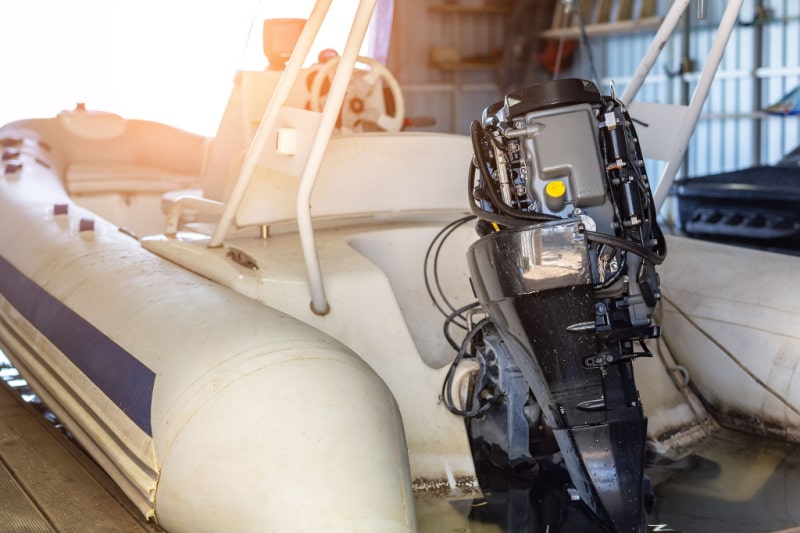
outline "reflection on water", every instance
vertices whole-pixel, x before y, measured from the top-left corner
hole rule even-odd
[[[654,488],[655,500],[649,515],[650,531],[668,531],[688,533],[752,533],[785,531],[800,526],[800,446],[765,440],[725,430],[709,438],[677,462],[662,462],[650,465],[647,472]],[[481,472],[484,496],[448,502],[420,497],[417,502],[420,530],[424,532],[497,532],[570,533],[603,531],[591,518],[580,502],[572,500],[565,488],[570,483],[566,471],[553,465],[542,464],[538,475],[505,475]]]
[[[656,502],[652,515],[654,520],[668,523],[673,529],[688,532],[771,532],[800,527],[800,446],[768,441],[724,430],[711,438],[692,454],[673,464],[655,465],[649,470],[655,486]]]

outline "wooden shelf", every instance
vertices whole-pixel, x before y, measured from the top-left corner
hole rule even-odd
[[[647,18],[626,20],[614,22],[589,24],[585,27],[587,36],[600,36],[624,33],[631,33],[641,31],[646,31],[658,28],[662,21],[662,17],[649,17]],[[545,38],[558,38],[563,37],[572,39],[576,39],[580,37],[580,30],[578,26],[572,26],[564,28],[555,28],[543,31],[539,35]]]
[[[496,72],[500,65],[496,58],[491,52],[494,48],[502,46],[503,38],[502,33],[503,17],[511,12],[511,3],[499,0],[441,0],[432,0],[436,4],[427,6],[427,11],[431,17],[439,18],[442,25],[442,39],[446,44],[431,46],[429,52],[429,67],[440,71],[443,77],[449,81],[451,99],[452,123],[451,131],[455,132],[463,130],[462,117],[462,93],[468,90],[473,91],[477,86],[474,82],[481,80],[482,87],[490,80],[494,81]],[[492,82],[490,92],[496,92],[496,84]],[[462,40],[462,36],[470,36],[469,40]],[[472,83],[465,83],[464,77]],[[476,33],[481,38],[474,38]]]
[[[477,15],[482,14],[486,14],[499,15],[508,14],[510,11],[509,7],[502,5],[493,6],[489,5],[480,6],[453,4],[447,4],[445,5],[434,5],[428,7],[428,11],[434,13],[465,14],[473,14]]]

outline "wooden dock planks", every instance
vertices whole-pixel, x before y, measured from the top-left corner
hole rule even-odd
[[[21,400],[17,394],[0,379],[0,530],[26,532],[147,532],[162,531],[156,526],[146,523],[133,506],[107,476],[71,441],[52,426],[43,416]]]

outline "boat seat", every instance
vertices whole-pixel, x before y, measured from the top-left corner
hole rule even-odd
[[[467,169],[473,153],[469,137],[449,134],[405,132],[401,133],[366,133],[340,136],[331,138],[318,175],[311,198],[311,213],[314,218],[414,211],[449,210],[464,211],[468,208],[467,197]],[[236,214],[237,226],[266,225],[296,219],[296,201],[299,179],[276,170],[258,166],[253,176]]]
[[[99,216],[136,235],[148,235],[162,232],[164,228],[163,205],[163,195],[170,195],[172,191],[197,187],[202,180],[199,174],[181,174],[153,166],[126,162],[75,162],[68,165],[64,174],[65,187],[69,195],[77,204]],[[187,215],[198,216],[185,210]]]
[[[381,132],[346,135],[331,138],[314,187],[311,213],[314,218],[370,215],[386,213],[429,211],[467,211],[467,169],[472,156],[471,140],[467,137],[453,134],[412,132],[396,133]],[[238,227],[261,226],[295,220],[299,178],[258,165],[237,211],[235,222]],[[226,199],[238,176],[244,153],[240,153],[232,162],[227,171],[222,196]],[[162,196],[162,208],[168,214],[179,197],[191,196],[200,201],[198,190],[175,190]],[[219,214],[219,203],[203,200],[214,214]],[[204,209],[197,201],[190,207],[187,202],[186,212],[191,220],[193,208]],[[173,225],[166,233],[177,229]]]
[[[67,191],[70,195],[93,194],[117,192],[154,194],[165,193],[180,188],[186,188],[196,186],[200,178],[196,175],[187,175],[168,172],[160,168],[132,163],[113,162],[115,163],[99,162],[86,163],[79,162],[69,164],[65,174],[65,179]]]

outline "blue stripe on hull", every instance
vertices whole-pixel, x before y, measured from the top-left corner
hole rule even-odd
[[[0,256],[0,291],[11,304],[61,351],[134,422],[148,435],[152,435],[151,424],[151,403],[155,374],[133,356],[18,270],[4,258]]]

